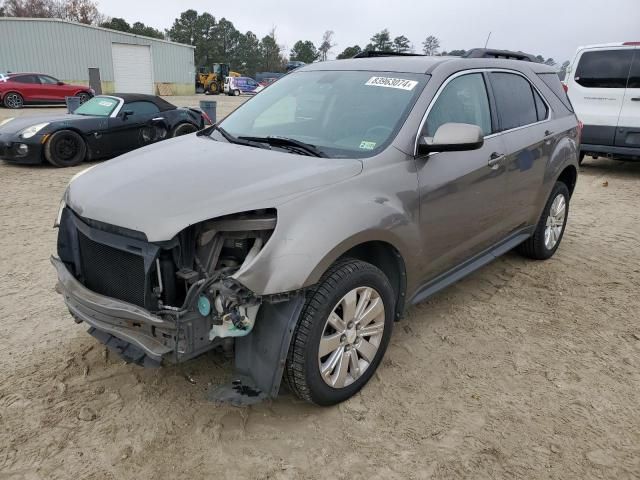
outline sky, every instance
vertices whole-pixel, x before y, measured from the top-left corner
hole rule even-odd
[[[590,44],[640,40],[640,0],[440,0],[319,0],[312,2],[297,0],[252,0],[213,2],[182,0],[98,0],[99,8],[107,16],[124,18],[130,23],[138,21],[162,30],[169,28],[182,11],[189,9],[208,12],[218,19],[224,17],[243,33],[251,29],[260,39],[275,26],[278,43],[284,47],[286,55],[297,40],[310,40],[319,46],[324,31],[333,30],[336,45],[329,56],[333,57],[347,47],[357,44],[364,48],[373,34],[385,28],[390,30],[392,37],[403,35],[408,37],[417,51],[421,51],[423,39],[432,34],[440,39],[441,50],[466,49],[483,46],[490,31],[489,47],[522,51],[554,58],[559,64],[572,58],[578,46]]]

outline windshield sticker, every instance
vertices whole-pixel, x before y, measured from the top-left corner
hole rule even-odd
[[[397,78],[385,77],[372,77],[364,84],[366,85],[400,89],[409,91],[413,90],[418,83],[417,81],[410,80]]]
[[[102,101],[99,102],[99,105],[105,107],[109,107],[113,106],[115,102],[102,100]]]
[[[375,148],[376,144],[376,142],[366,141],[362,141],[359,147],[360,149],[365,150],[372,150]]]

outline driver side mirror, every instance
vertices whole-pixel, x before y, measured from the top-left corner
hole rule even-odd
[[[124,110],[122,116],[123,114],[123,120],[127,120],[129,116],[130,116],[134,115],[134,111],[130,110]]]
[[[461,123],[447,123],[440,126],[436,131],[433,137],[421,137],[418,146],[418,154],[425,154],[435,152],[460,151],[467,151],[479,149],[483,146],[484,140],[484,135],[482,129],[476,125]]]
[[[60,86],[64,85],[64,82],[60,81],[59,82],[58,80],[57,85]]]

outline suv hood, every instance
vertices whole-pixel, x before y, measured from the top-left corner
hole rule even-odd
[[[295,195],[343,180],[359,174],[362,169],[362,162],[355,159],[339,159],[319,158],[289,153],[281,150],[272,150],[243,146],[214,140],[206,136],[187,135],[143,148],[96,166],[78,176],[70,183],[65,196],[66,203],[80,216],[141,232],[151,241],[169,240],[187,226],[220,216],[261,208],[273,208]]]

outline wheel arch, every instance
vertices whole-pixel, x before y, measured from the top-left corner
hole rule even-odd
[[[577,179],[577,171],[576,167],[572,165],[567,165],[561,172],[557,178],[556,182],[557,181],[564,183],[567,187],[569,191],[570,196],[572,196],[576,185]]]
[[[372,264],[383,272],[389,281],[394,291],[396,303],[395,304],[395,319],[399,320],[403,315],[407,287],[405,261],[399,251],[391,244],[385,241],[380,241],[374,240],[358,244],[343,253],[339,258],[354,258]]]

